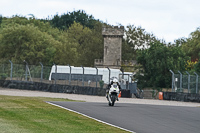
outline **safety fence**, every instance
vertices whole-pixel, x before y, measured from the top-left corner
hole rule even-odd
[[[187,71],[183,72],[177,71],[177,73],[174,73],[171,69],[170,71],[172,75],[172,88],[171,92],[163,92],[163,99],[166,100],[182,101],[187,102],[200,102],[200,88],[199,90],[200,85],[200,81],[199,76],[196,72],[190,73]]]
[[[186,71],[184,73],[179,71],[176,73],[174,73],[171,69],[170,71],[172,74],[172,92],[179,92],[186,93],[199,94],[200,90],[199,87],[200,89],[200,79],[199,75],[195,72],[194,73],[190,73]]]
[[[13,64],[10,60],[10,64],[0,64],[0,86],[10,88],[12,88],[30,90],[36,90],[52,92],[65,93],[83,94],[90,95],[105,95],[105,92],[107,85],[102,79],[102,75],[94,74],[94,70],[98,72],[98,69],[92,68],[91,73],[93,74],[84,74],[84,66],[82,70],[83,71],[77,72],[80,74],[74,73],[73,74],[70,65],[70,72],[62,74],[61,73],[57,73],[57,67],[43,66],[43,64],[41,63],[37,65],[28,65],[27,61],[23,63],[25,64]],[[132,89],[125,89],[128,88],[137,87],[137,85],[133,84],[129,84],[127,85],[123,83],[122,82],[122,86],[125,88],[122,93],[122,97],[131,97],[130,93],[135,91]],[[106,72],[105,73],[110,76],[106,77],[111,79],[110,71],[113,71],[108,68]],[[52,69],[54,69],[54,71],[52,74]],[[55,63],[54,66],[56,66]]]
[[[99,75],[89,75],[91,76],[80,74],[70,74],[72,75],[65,73],[67,74],[51,73],[51,71],[52,67],[40,65],[32,65],[24,64],[26,65],[20,64],[1,64],[0,67],[0,79],[5,80],[17,81],[30,82],[37,82],[49,84],[60,85],[69,85],[78,86],[95,87],[106,88],[107,84],[106,84],[101,80],[101,76]]]
[[[94,76],[89,79],[84,77],[85,76],[74,74],[76,75],[70,75],[70,80],[69,78],[69,74],[68,76],[64,75],[59,75],[59,73],[51,73],[52,67],[47,66],[43,66],[42,62],[41,64],[37,66],[38,65],[28,65],[28,63],[22,64],[13,64],[10,60],[10,64],[1,64],[0,67],[0,86],[3,87],[16,89],[29,90],[35,90],[51,92],[62,93],[84,94],[87,95],[97,95],[101,96],[105,95],[105,92],[106,84],[102,84],[100,79],[99,78],[98,82]]]

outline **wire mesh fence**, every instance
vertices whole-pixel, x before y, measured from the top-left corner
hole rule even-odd
[[[173,73],[172,71],[172,92],[176,92],[191,93],[195,93],[199,94],[200,90],[199,88],[200,86],[200,78],[198,74],[194,72],[194,74],[192,74],[186,71],[186,73],[182,74],[181,72],[177,73]]]
[[[16,89],[46,91],[51,92],[68,93],[88,95],[96,95],[103,96],[106,94],[106,90],[107,86],[111,81],[113,77],[117,77],[121,83],[122,92],[122,97],[129,97],[132,95],[129,93],[136,93],[137,83],[132,83],[132,73],[129,72],[123,73],[118,69],[102,68],[81,67],[67,66],[63,66],[54,64],[53,66],[45,66],[41,63],[37,65],[29,65],[25,60],[23,64],[14,64],[9,60],[10,64],[0,64],[0,86],[3,87]]]
[[[84,86],[93,87],[106,88],[107,84],[103,80],[103,79],[102,75],[96,74],[96,69],[94,68],[88,71],[88,70],[84,73],[82,68],[78,70],[77,69],[73,69],[70,71],[66,72],[62,72],[62,70],[58,72],[52,72],[53,67],[38,65],[18,64],[0,64],[0,78],[6,80],[20,81],[35,82],[45,83],[49,84],[64,85]],[[110,71],[106,70],[101,73],[108,75],[109,72]],[[118,74],[114,72],[109,76],[117,75]],[[106,77],[109,78],[111,77]]]

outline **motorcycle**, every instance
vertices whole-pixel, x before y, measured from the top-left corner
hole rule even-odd
[[[110,89],[109,89],[107,97],[109,107],[110,106],[114,106],[116,100],[118,100],[118,96],[120,92],[119,88],[117,84],[112,84],[114,85],[111,85]]]

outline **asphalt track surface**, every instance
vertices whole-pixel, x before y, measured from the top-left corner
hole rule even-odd
[[[82,102],[49,102],[63,107],[83,114],[91,117],[123,128],[137,133],[200,133],[200,107],[186,107],[174,106],[152,105],[137,104],[123,103],[116,103],[114,107],[110,107],[107,103]]]

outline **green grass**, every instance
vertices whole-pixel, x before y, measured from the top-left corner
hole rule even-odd
[[[0,95],[0,133],[80,133],[84,132],[89,133],[89,132],[94,133],[98,132],[99,133],[109,133],[113,132],[117,133],[126,132],[124,131],[107,125],[83,116],[66,110],[46,103],[43,101],[69,101],[71,100],[54,98],[34,97],[24,97],[8,96],[4,96]]]

